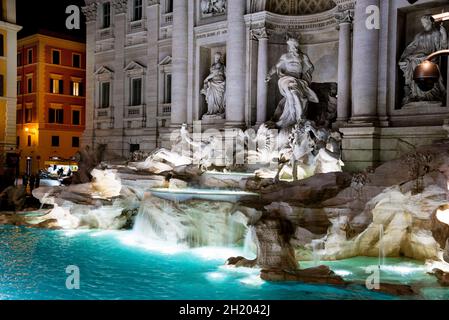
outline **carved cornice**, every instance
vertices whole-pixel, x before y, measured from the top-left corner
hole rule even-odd
[[[127,0],[114,0],[112,3],[113,6],[116,14],[123,14],[127,12]]]
[[[355,7],[355,0],[334,0],[335,4],[336,3],[338,10],[338,11],[342,12],[347,10],[351,10],[353,11]]]
[[[335,15],[337,11],[337,6],[333,9],[322,13],[303,16],[290,16],[280,15],[264,11],[246,15],[245,19],[247,26],[251,29],[259,29],[264,27],[269,30],[271,30],[275,33],[284,33],[288,32],[294,34],[309,31],[320,31],[328,29],[336,28],[337,26]]]
[[[95,21],[97,17],[97,11],[98,7],[97,3],[93,3],[82,7],[82,11],[86,18],[87,23],[88,22]]]

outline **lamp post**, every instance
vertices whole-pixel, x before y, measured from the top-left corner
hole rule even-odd
[[[425,61],[424,61],[416,67],[414,74],[414,80],[417,84],[420,89],[426,92],[432,90],[438,81],[440,77],[440,71],[438,65],[431,61],[432,60],[437,57],[445,55],[449,55],[449,50],[440,50],[428,56]]]

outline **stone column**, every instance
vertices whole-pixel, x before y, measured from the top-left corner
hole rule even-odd
[[[227,52],[227,95],[226,118],[228,127],[240,127],[244,125],[245,121],[245,88],[246,76],[245,72],[246,50],[246,26],[244,20],[246,1],[240,0],[228,0],[228,29]]]
[[[339,46],[338,69],[338,94],[337,117],[337,123],[344,123],[348,121],[351,115],[351,81],[352,77],[351,73],[352,67],[352,62],[351,58],[352,54],[352,42],[351,36],[353,16],[353,10],[346,10],[335,15],[339,25]]]
[[[253,35],[258,39],[258,58],[257,91],[257,125],[261,125],[267,121],[267,103],[268,85],[266,81],[265,82],[268,72],[268,34],[266,29],[262,28],[254,31]]]
[[[3,146],[3,152],[9,152],[13,151],[17,148],[16,144],[17,130],[17,54],[17,33],[23,28],[10,23],[4,26],[6,34],[4,38],[7,42],[5,46],[5,54],[7,58],[6,69],[6,75],[4,79],[4,97],[3,99],[5,103],[4,108],[2,111],[2,124],[4,125],[2,135],[4,134]],[[25,106],[21,107],[25,110]]]
[[[449,107],[449,81],[447,81],[447,85],[446,90],[447,90],[446,101],[446,107]],[[448,65],[447,74],[448,78],[446,79],[449,79],[449,63]]]
[[[112,111],[114,119],[113,122],[114,126],[112,131],[113,139],[109,140],[108,149],[115,153],[115,154],[123,157],[126,156],[129,150],[125,150],[124,139],[124,113],[125,105],[128,104],[125,98],[126,79],[124,71],[125,61],[125,46],[126,36],[127,14],[127,0],[114,0],[112,3],[114,16],[113,21],[115,39],[114,46],[114,62],[113,67],[114,73],[114,77],[112,97]]]
[[[372,6],[379,8],[379,0],[358,0],[355,5],[354,28],[353,71],[353,105],[352,122],[357,123],[375,123],[377,119],[378,83],[379,38],[379,29],[374,28],[370,30],[367,26],[369,15],[367,12],[367,7]]]
[[[88,5],[82,9],[86,19],[86,83],[87,81],[86,90],[86,97],[85,114],[86,128],[81,140],[81,147],[89,146],[94,147],[94,136],[95,130],[94,126],[95,102],[95,79],[94,75],[95,69],[95,43],[97,12],[97,3],[93,3]]]
[[[145,150],[152,150],[157,148],[157,132],[158,100],[158,79],[159,55],[158,44],[159,36],[158,32],[153,31],[158,29],[160,25],[160,5],[156,2],[149,2],[146,9],[147,37],[147,70],[145,88],[144,87],[146,98],[146,128],[145,133],[148,143],[142,147]]]
[[[188,94],[187,90],[188,84],[188,30],[188,1],[184,0],[174,0],[173,5],[173,28],[172,51],[172,57],[173,61],[172,66],[172,98],[171,125],[174,127],[179,128],[182,124],[187,122],[187,102]]]

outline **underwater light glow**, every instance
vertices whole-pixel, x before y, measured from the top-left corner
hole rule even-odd
[[[196,256],[197,256],[203,260],[221,260],[226,261],[229,257],[242,255],[242,251],[238,249],[227,248],[213,247],[205,247],[201,248],[191,249],[192,254]]]
[[[259,275],[251,275],[251,276],[244,278],[238,281],[241,283],[248,286],[260,287],[261,286],[265,283],[265,281],[261,279]]]
[[[206,275],[206,276],[209,280],[214,281],[222,281],[228,277],[224,274],[219,272],[211,272]]]
[[[185,251],[188,249],[186,246],[165,242],[158,240],[154,240],[150,241],[147,239],[142,239],[137,237],[131,232],[127,232],[120,235],[119,239],[123,244],[131,247],[135,247],[146,250],[146,251],[155,252],[167,255],[174,255]]]
[[[421,272],[425,272],[425,268],[421,267],[412,267],[401,265],[383,265],[380,270],[387,272],[395,274],[406,275],[408,275]]]

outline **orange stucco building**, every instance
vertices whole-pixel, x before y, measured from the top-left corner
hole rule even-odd
[[[80,138],[85,128],[85,102],[86,64],[85,44],[42,34],[37,34],[18,40],[17,97],[17,146],[20,156],[20,172],[33,174],[39,170],[46,168],[52,163],[60,163],[66,161],[70,161],[79,149]]]

